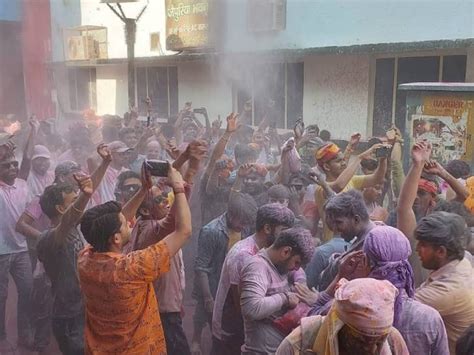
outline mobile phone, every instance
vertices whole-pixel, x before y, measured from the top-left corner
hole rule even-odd
[[[375,153],[376,157],[377,158],[381,158],[388,157],[390,153],[390,147],[383,146],[383,147],[378,148]]]
[[[168,175],[169,169],[170,167],[168,162],[167,161],[155,160],[145,160],[144,165],[146,171],[150,173],[150,175],[158,177],[167,177]]]

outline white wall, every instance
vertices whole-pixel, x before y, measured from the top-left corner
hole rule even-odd
[[[362,55],[358,56],[342,55],[321,55],[306,57],[304,61],[304,95],[303,108],[305,123],[317,123],[320,128],[329,130],[334,138],[346,138],[356,131],[361,132],[364,138],[368,133],[369,65],[369,56]]]
[[[108,54],[109,58],[125,58],[127,55],[127,50],[125,40],[124,24],[108,7],[107,5],[99,2],[99,0],[81,0],[81,25],[91,25],[104,26],[108,28]],[[166,48],[165,37],[166,33],[165,20],[165,9],[164,0],[150,0],[147,8],[137,24],[135,52],[136,57],[156,56],[159,52],[150,52],[150,33],[160,32],[160,39],[162,48],[165,52]],[[130,18],[136,18],[147,1],[141,0],[136,3],[123,3],[122,6],[126,16]],[[171,54],[175,52],[167,52],[167,54]]]
[[[257,34],[247,31],[247,0],[222,0],[217,2],[223,7],[222,21],[226,26],[226,32],[217,27],[218,35],[223,35],[222,42],[223,49],[234,52],[288,48],[295,49],[312,47],[345,46],[378,43],[389,43],[474,38],[473,16],[474,12],[474,2],[470,0],[325,0],[287,0],[286,29],[278,32]]]
[[[121,66],[100,66],[96,68],[97,105],[97,112],[99,115],[108,114],[117,114],[122,115],[128,111],[128,91],[127,68],[126,64]]]
[[[194,62],[184,62],[178,64],[178,82],[179,104],[180,108],[188,101],[193,102],[193,107],[206,107],[208,111],[210,120],[217,119],[217,115],[221,114],[221,119],[224,120],[228,113],[232,112],[232,91],[231,84],[221,76],[211,63],[192,61]]]

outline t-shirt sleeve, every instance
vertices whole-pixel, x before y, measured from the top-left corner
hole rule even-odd
[[[233,285],[239,285],[240,281],[240,277],[243,267],[251,260],[252,256],[248,253],[243,252],[238,254],[237,253],[236,257],[231,260],[229,260],[229,270],[230,284]]]
[[[28,204],[25,210],[25,214],[26,214],[34,220],[37,221],[41,216],[43,212],[39,203],[39,198],[35,197],[30,204]]]
[[[130,253],[124,258],[125,262],[119,270],[126,273],[128,279],[142,280],[146,282],[151,282],[155,280],[165,273],[169,271],[170,265],[170,257],[168,248],[163,241],[144,249]]]
[[[210,265],[212,264],[211,261],[212,258],[215,253],[215,250],[217,246],[217,241],[215,237],[215,232],[208,228],[203,228],[200,232],[198,239],[198,249],[194,267],[195,271],[199,271],[209,273],[212,271]]]
[[[245,318],[253,320],[262,320],[270,316],[281,309],[285,303],[286,297],[284,293],[277,293],[270,296],[266,296],[270,283],[270,282],[262,267],[254,260],[247,265],[246,265],[242,271],[241,290],[241,306],[242,314]]]
[[[364,181],[366,177],[362,175],[356,175],[351,179],[349,184],[352,185],[352,188],[358,190],[362,190],[364,182]]]

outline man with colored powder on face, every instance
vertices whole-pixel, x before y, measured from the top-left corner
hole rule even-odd
[[[212,330],[213,336],[212,355],[226,354],[231,355],[241,353],[241,346],[244,342],[244,329],[240,305],[240,292],[239,287],[242,268],[263,248],[268,248],[275,240],[283,229],[292,227],[295,218],[293,213],[284,205],[277,203],[264,205],[257,210],[256,227],[256,233],[253,235],[236,243],[227,255],[223,265],[213,311],[213,319]]]
[[[329,186],[335,193],[345,192],[353,189],[360,190],[383,183],[387,167],[387,158],[383,157],[379,158],[379,165],[373,174],[362,176],[354,176],[360,165],[361,160],[370,157],[376,150],[382,146],[381,144],[374,145],[366,151],[356,156],[347,164],[346,161],[338,146],[333,143],[328,143],[316,152],[316,159],[319,167],[326,175],[326,179]],[[315,202],[318,207],[319,213],[322,218],[323,224],[323,234],[322,239],[324,243],[333,237],[333,233],[326,222],[324,207],[327,197],[322,187],[318,186],[315,193]]]
[[[282,231],[270,248],[262,250],[243,267],[240,280],[241,294],[240,302],[242,315],[244,320],[245,342],[242,348],[242,354],[274,354],[284,337],[273,322],[278,318],[285,314],[288,310],[296,307],[300,300],[299,296],[291,291],[291,284],[288,278],[289,272],[297,270],[309,261],[314,251],[312,236],[308,230],[301,228],[293,228]]]

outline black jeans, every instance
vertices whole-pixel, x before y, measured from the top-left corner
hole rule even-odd
[[[29,253],[27,251],[19,253],[0,255],[0,339],[6,339],[5,318],[6,304],[8,293],[9,274],[11,274],[16,286],[18,294],[17,313],[17,319],[18,337],[26,342],[31,341],[30,308],[30,300],[33,282],[33,273]]]
[[[52,319],[52,329],[61,351],[65,355],[84,355],[84,313],[72,318],[56,319]]]
[[[182,322],[181,314],[177,312],[171,313],[160,313],[160,316],[164,333],[167,351],[167,355],[190,355],[190,349],[183,329]]]

